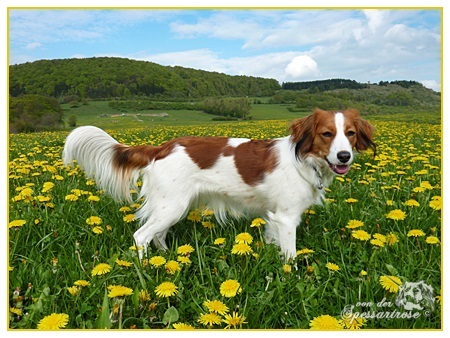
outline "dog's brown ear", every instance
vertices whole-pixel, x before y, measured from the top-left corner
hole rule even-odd
[[[357,130],[357,139],[355,147],[357,151],[362,151],[366,150],[370,147],[374,152],[374,157],[376,153],[376,145],[373,141],[374,134],[376,129],[367,121],[359,117],[355,120],[355,126]]]
[[[314,119],[315,121],[314,113],[305,117],[295,120],[290,124],[289,128],[291,135],[291,141],[296,145],[295,150],[296,156],[299,157],[305,156],[311,149],[313,145],[314,137]]]

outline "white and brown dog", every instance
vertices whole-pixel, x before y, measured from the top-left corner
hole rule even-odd
[[[143,145],[130,147],[119,143],[101,129],[91,126],[77,128],[67,137],[63,153],[64,164],[71,165],[75,159],[85,171],[87,176],[94,178],[99,186],[118,200],[131,200],[130,188],[135,188],[136,181],[142,176],[140,195],[145,200],[136,214],[142,225],[134,234],[135,243],[146,248],[151,241],[159,248],[167,248],[165,240],[169,228],[183,218],[191,208],[204,204],[213,210],[218,220],[223,223],[227,216],[239,217],[243,214],[263,216],[267,222],[265,235],[267,241],[278,244],[288,260],[296,255],[296,228],[299,224],[303,212],[313,204],[322,202],[325,187],[330,184],[335,174],[346,174],[354,158],[353,150],[362,151],[371,148],[375,150],[375,145],[372,139],[374,128],[354,110],[345,110],[341,112],[315,110],[312,115],[293,121],[290,127],[291,135],[273,140],[253,140],[242,138],[212,137],[183,137],[171,140],[160,146]]]

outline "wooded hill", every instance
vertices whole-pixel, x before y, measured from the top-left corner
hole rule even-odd
[[[10,66],[10,84],[9,91],[11,96],[15,97],[25,94],[39,94],[59,98],[63,96],[77,95],[82,98],[98,99],[103,98],[131,98],[144,96],[151,98],[177,98],[181,99],[226,96],[269,96],[281,88],[277,80],[246,76],[231,76],[216,72],[211,72],[180,67],[162,66],[151,62],[131,60],[123,58],[101,57],[97,58],[43,60]]]

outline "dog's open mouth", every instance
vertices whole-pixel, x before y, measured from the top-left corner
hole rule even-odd
[[[325,158],[325,159],[329,166],[331,170],[337,174],[342,175],[346,174],[349,170],[349,165],[345,164],[343,165],[339,165],[333,164],[328,161],[329,160]]]

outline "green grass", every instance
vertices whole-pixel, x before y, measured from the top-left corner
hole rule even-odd
[[[86,106],[81,104],[75,108],[70,108],[70,104],[62,104],[64,110],[66,119],[73,114],[77,116],[77,125],[93,125],[107,129],[116,129],[136,127],[163,126],[176,126],[206,124],[218,124],[212,119],[216,116],[203,113],[202,111],[184,110],[146,110],[135,112],[131,112],[121,117],[121,112],[108,106],[108,101],[90,101]],[[306,113],[301,114],[289,112],[287,109],[290,105],[278,104],[253,104],[251,114],[253,120],[291,120],[308,114]],[[156,116],[146,116],[146,114],[160,114],[165,112],[170,116],[164,117]],[[99,117],[103,115],[109,115],[109,117]],[[137,113],[141,116],[132,116]],[[138,122],[137,118],[143,120]]]
[[[43,318],[53,313],[65,313],[70,317],[66,328],[145,328],[160,329],[171,328],[174,322],[185,323],[198,328],[208,328],[197,321],[207,310],[203,303],[207,300],[221,300],[233,312],[246,318],[242,328],[275,329],[279,328],[308,329],[312,319],[325,314],[341,320],[341,312],[349,305],[355,305],[354,311],[403,311],[394,305],[398,293],[385,290],[379,282],[380,276],[397,276],[403,283],[423,281],[434,288],[434,297],[441,294],[441,244],[429,244],[426,240],[429,236],[441,237],[441,213],[429,206],[435,196],[441,196],[440,126],[418,123],[374,121],[377,131],[377,158],[372,153],[360,154],[349,174],[334,181],[327,193],[328,200],[321,206],[315,206],[304,215],[297,231],[297,249],[307,248],[314,251],[289,263],[292,272],[286,272],[277,247],[264,243],[261,228],[250,227],[251,220],[231,220],[226,227],[217,226],[214,216],[202,216],[199,221],[185,219],[173,226],[168,235],[169,251],[149,250],[148,258],[161,254],[166,260],[178,260],[177,247],[189,243],[195,250],[189,257],[191,264],[180,264],[181,269],[172,275],[163,267],[155,268],[145,260],[141,262],[130,248],[134,244],[132,235],[138,227],[137,221],[127,222],[122,217],[135,212],[137,206],[131,205],[129,211],[120,211],[122,206],[104,194],[78,169],[62,167],[61,153],[66,132],[10,136],[10,221],[23,220],[25,225],[9,228],[9,303],[13,311],[22,311],[21,315],[10,312],[10,328],[35,329]],[[127,144],[159,144],[168,139],[185,134],[267,138],[285,135],[287,121],[250,121],[248,122],[176,126],[127,124],[125,129],[115,128],[114,124],[105,124],[116,138]],[[415,319],[391,319],[369,318],[362,328],[438,329],[442,326],[440,304],[433,309],[414,310],[420,315]],[[398,242],[381,246],[352,237],[352,229],[345,228],[350,220],[359,220],[365,224],[360,228],[373,236],[395,234]],[[240,256],[231,253],[236,234],[249,232],[254,239],[250,245],[255,255]],[[243,291],[230,298],[221,295],[220,286],[227,279],[238,280]],[[164,281],[174,282],[179,292],[167,299],[156,296],[155,288]],[[119,298],[107,297],[110,285],[121,285],[133,289],[133,294]],[[99,276],[92,276],[92,270],[99,263],[109,263],[111,271]],[[78,280],[87,280],[91,285],[79,288],[79,294],[73,295],[67,290]],[[92,216],[101,217],[100,235],[85,221]],[[405,220],[392,220],[385,216],[397,208],[405,213]],[[80,110],[80,121],[91,123],[97,121],[88,110]],[[409,237],[408,231],[419,228],[426,235],[419,237]],[[124,267],[116,263],[117,258],[130,262],[132,266]],[[376,305],[384,299],[392,303],[387,309]],[[338,264],[339,271],[328,270],[327,263]],[[53,182],[55,187],[43,192],[45,182]],[[208,221],[216,224],[211,230],[201,224]],[[225,238],[225,245],[213,244],[217,238]],[[413,198],[420,206],[404,205]],[[79,194],[77,201],[70,201],[67,196]],[[359,306],[361,302],[372,303],[367,307]],[[96,107],[96,114],[102,110],[100,103]],[[214,328],[223,328],[228,324],[222,323]],[[89,196],[97,196],[99,200],[89,200]],[[148,297],[143,296],[142,290],[148,291]]]

